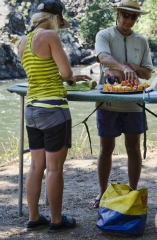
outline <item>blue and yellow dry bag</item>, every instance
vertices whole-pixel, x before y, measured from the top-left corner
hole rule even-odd
[[[104,193],[100,201],[98,212],[98,220],[96,226],[101,230],[106,233],[119,235],[124,236],[138,236],[144,233],[147,215],[147,206],[148,192],[147,188],[140,189],[136,190],[131,189],[128,185],[120,184],[111,184]]]

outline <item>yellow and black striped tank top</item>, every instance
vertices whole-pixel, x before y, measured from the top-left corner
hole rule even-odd
[[[58,67],[55,62],[52,58],[41,58],[34,55],[31,49],[31,42],[33,37],[41,28],[33,32],[30,32],[27,36],[26,44],[22,59],[22,64],[28,78],[28,89],[26,99],[26,105],[32,105],[44,107],[48,108],[56,106],[54,106],[47,104],[40,103],[40,100],[44,101],[53,100],[61,100],[63,99],[59,96],[64,96],[66,95],[66,91],[63,86],[63,83],[60,76]],[[61,106],[59,107],[67,108],[68,106]],[[67,99],[63,98],[64,102]]]

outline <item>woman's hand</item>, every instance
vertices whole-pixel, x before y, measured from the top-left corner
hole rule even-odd
[[[65,81],[71,86],[75,86],[76,84],[76,82],[83,81],[88,81],[93,79],[87,75],[77,75],[73,76],[68,80]]]
[[[93,79],[87,75],[77,75],[73,77],[77,78],[76,79],[76,81],[88,81]]]
[[[69,86],[75,86],[76,84],[76,79],[73,75],[70,79],[71,80],[66,80],[66,82],[67,82]]]

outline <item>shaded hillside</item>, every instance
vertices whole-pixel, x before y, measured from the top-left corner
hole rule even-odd
[[[0,79],[7,79],[22,78],[26,77],[25,73],[22,67],[17,55],[16,42],[25,32],[29,25],[31,15],[36,11],[37,7],[42,1],[38,0],[31,1],[27,0],[24,1],[18,0],[17,1],[13,0],[8,1],[6,0],[1,0],[0,3]],[[58,33],[62,42],[64,49],[72,66],[82,64],[89,64],[95,62],[94,52],[89,46],[85,46],[81,43],[77,37],[76,33],[78,29],[78,18],[82,17],[84,13],[88,6],[89,0],[62,0],[65,4],[67,10],[65,16],[71,24],[71,29],[62,30]]]

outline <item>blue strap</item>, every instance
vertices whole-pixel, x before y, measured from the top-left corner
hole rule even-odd
[[[144,88],[143,93],[143,100],[145,104],[149,104],[150,102],[150,92],[149,91],[147,92],[145,90]],[[146,98],[145,95],[146,97],[146,92],[148,94],[147,100]]]

